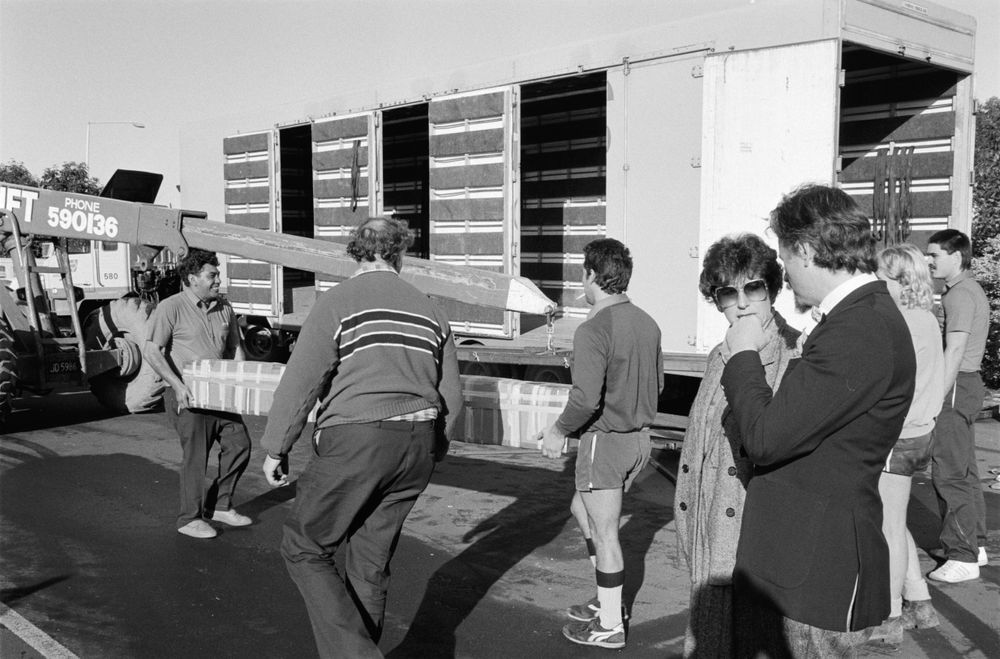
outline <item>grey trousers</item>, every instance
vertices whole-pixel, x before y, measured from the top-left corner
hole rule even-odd
[[[976,563],[979,546],[985,546],[986,533],[985,522],[985,502],[977,467],[974,437],[974,421],[982,406],[985,390],[979,372],[960,372],[953,390],[948,392],[934,429],[934,436],[931,444],[932,462],[932,481],[936,491],[943,520],[940,541],[947,559]]]
[[[320,656],[324,659],[338,657],[382,657],[376,645],[381,634],[390,575],[389,564],[396,547],[404,521],[434,472],[435,422],[383,422],[343,425],[323,429],[314,442],[315,454],[299,480],[292,510],[285,524],[281,552],[289,572],[305,601]],[[345,543],[345,578],[334,563],[334,552]]]
[[[178,528],[212,513],[215,509],[226,510],[232,508],[232,500],[238,480],[244,472],[250,459],[251,443],[246,428],[239,415],[208,411],[185,409],[178,413],[176,399],[169,386],[163,395],[167,416],[179,436],[183,454],[180,470],[180,511],[177,518]],[[206,487],[206,478],[211,450],[216,441],[220,446],[218,469]]]

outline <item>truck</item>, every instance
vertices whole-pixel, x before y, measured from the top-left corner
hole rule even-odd
[[[10,258],[12,279],[0,281],[0,421],[2,425],[17,389],[46,393],[58,387],[80,385],[108,376],[133,377],[143,366],[140,348],[150,307],[137,305],[130,309],[138,324],[123,333],[115,329],[95,345],[90,343],[80,314],[85,290],[73,284],[74,269],[68,247],[70,241],[125,245],[136,256],[135,271],[143,274],[165,247],[180,259],[193,247],[298,268],[325,278],[344,279],[358,267],[342,245],[209,221],[204,213],[112,198],[0,183],[0,251]],[[532,284],[522,278],[410,258],[399,275],[427,293],[446,299],[461,298],[481,306],[546,315],[555,305]],[[115,325],[115,319],[96,310],[89,315],[98,323]],[[58,277],[58,296],[42,283],[42,277]],[[67,313],[59,314],[53,298],[59,296]],[[39,264],[36,251],[55,264]],[[61,314],[66,320],[66,328],[57,320]],[[117,300],[124,307],[130,307],[129,301]]]
[[[766,218],[783,195],[806,181],[840,185],[867,211],[880,238],[923,244],[932,232],[947,227],[970,231],[974,111],[972,80],[976,26],[973,18],[923,0],[721,0],[713,3],[677,2],[675,19],[651,27],[637,13],[634,30],[536,52],[523,52],[515,39],[502,52],[470,53],[455,68],[372,84],[361,72],[335,97],[266,108],[194,126],[181,140],[182,195],[236,225],[341,242],[360,216],[389,213],[406,219],[419,235],[414,253],[433,262],[466,265],[528,278],[557,303],[556,320],[448,302],[465,372],[568,382],[572,332],[586,314],[580,281],[583,245],[597,237],[616,237],[630,247],[636,265],[628,293],[662,328],[666,370],[682,413],[702,373],[707,353],[724,335],[724,318],[697,293],[701,258],[709,244],[729,232],[750,231],[766,235]],[[226,264],[229,297],[248,320],[259,358],[280,358],[319,293],[335,282],[293,268],[234,257]],[[805,323],[787,294],[776,305],[794,325]]]

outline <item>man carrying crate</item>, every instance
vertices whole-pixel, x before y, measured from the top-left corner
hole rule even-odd
[[[573,386],[565,409],[553,425],[540,434],[543,455],[550,458],[560,458],[567,436],[579,432],[580,444],[576,462],[576,491],[570,508],[583,533],[591,559],[596,568],[597,597],[584,604],[569,607],[567,615],[577,621],[564,626],[563,633],[573,643],[609,648],[623,648],[626,640],[622,606],[624,563],[618,535],[623,494],[649,460],[651,444],[648,429],[654,420],[663,377],[660,331],[654,320],[631,302],[626,294],[633,263],[628,249],[615,239],[599,239],[584,246],[583,289],[591,311],[574,335]]]

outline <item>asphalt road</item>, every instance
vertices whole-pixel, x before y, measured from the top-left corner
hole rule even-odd
[[[0,657],[59,657],[59,646],[80,657],[310,657],[316,654],[302,601],[285,572],[277,547],[294,487],[272,491],[260,475],[261,451],[256,451],[237,494],[237,508],[255,519],[253,527],[224,529],[216,540],[194,540],[175,533],[179,445],[162,414],[110,417],[84,392],[21,400],[0,441],[0,598],[18,619],[52,639],[54,650],[35,650],[38,639],[18,640],[9,617],[0,619]],[[561,637],[562,608],[592,596],[593,573],[567,508],[572,491],[571,464],[545,460],[532,451],[458,443],[409,518],[396,555],[382,650],[390,657],[606,657],[610,651],[574,646]],[[626,597],[633,611],[628,647],[618,655],[632,657],[667,657],[679,655],[687,612],[686,573],[675,563],[671,482],[658,471],[648,467],[627,500],[622,534],[627,566]],[[1000,566],[994,564],[973,584],[933,586],[932,595],[945,624],[909,635],[901,657],[1000,657]],[[937,523],[929,484],[916,483],[910,521],[920,546],[933,546]],[[1000,423],[986,422],[981,456],[985,467],[1000,466]],[[1000,494],[989,493],[991,553],[1000,557]],[[291,456],[293,478],[308,460],[308,442],[300,442]],[[671,454],[659,455],[669,469]],[[926,572],[934,562],[924,554]]]

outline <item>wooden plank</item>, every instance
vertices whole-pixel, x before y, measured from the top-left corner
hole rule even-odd
[[[266,186],[260,187],[226,188],[224,195],[224,200],[226,204],[263,203],[269,203],[270,199],[270,189]]]
[[[906,141],[940,139],[953,137],[955,129],[955,112],[945,112],[933,114],[912,116],[908,118],[901,117],[841,123],[841,149],[854,145],[877,144],[885,144],[891,141]]]
[[[223,140],[223,146],[224,154],[229,155],[234,155],[243,153],[265,151],[268,149],[270,135],[269,131],[245,135],[240,135],[228,137]]]
[[[505,91],[500,91],[493,93],[481,93],[453,98],[437,99],[430,103],[428,111],[428,119],[431,124],[438,124],[503,116],[505,109]]]
[[[270,173],[269,161],[254,161],[252,162],[224,163],[224,177],[227,181],[231,180],[251,178],[267,178]]]
[[[212,221],[188,218],[181,230],[189,246],[284,265],[338,279],[347,278],[357,270],[357,263],[347,254],[344,246],[338,243],[251,229]],[[407,257],[401,277],[431,295],[466,301],[477,305],[541,315],[554,304],[534,284],[525,278]]]

